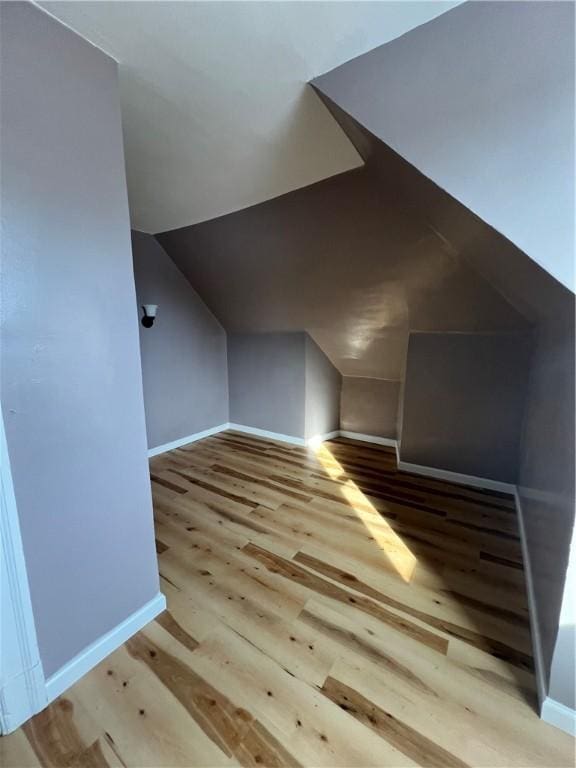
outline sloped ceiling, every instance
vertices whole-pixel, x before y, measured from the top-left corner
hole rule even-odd
[[[356,167],[363,161],[306,82],[314,77],[399,35],[455,6],[454,2],[114,2],[44,2],[39,5],[120,61],[120,82],[131,219],[133,228],[152,233],[192,224],[235,211]]]
[[[515,245],[419,171],[322,93],[322,98],[369,167],[382,180],[393,180],[395,199],[429,227],[451,253],[456,254],[476,272],[533,326],[550,322],[552,318],[564,317],[567,325],[573,325],[574,313],[574,294]]]
[[[409,330],[513,332],[527,327],[522,317],[482,278],[398,195],[394,165],[383,171],[373,162],[365,166],[238,212],[211,221],[157,235],[159,241],[228,331],[257,332],[307,330],[343,375],[400,381],[403,377]]]
[[[511,241],[562,284],[574,292],[574,161],[574,99],[575,85],[574,2],[503,1],[469,2],[313,81],[316,88],[434,182]]]

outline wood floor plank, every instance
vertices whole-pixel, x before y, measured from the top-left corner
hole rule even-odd
[[[177,766],[185,768],[191,765],[208,766],[228,766],[237,764],[236,760],[230,757],[210,738],[173,693],[149,668],[130,655],[128,648],[124,646],[77,684],[74,689],[73,701],[80,703],[85,707],[95,707],[102,730],[112,738],[117,753],[127,766],[145,766],[149,768],[156,766]],[[173,637],[167,633],[158,624],[158,629],[168,637]]]
[[[413,765],[412,761],[378,738],[363,725],[356,722],[323,696],[315,686],[311,686],[289,674],[232,631],[224,627],[202,643],[194,655],[194,668],[202,677],[211,679],[220,691],[233,691],[238,705],[261,713],[259,720],[290,752],[294,759],[302,765],[313,766],[352,766]]]
[[[494,689],[487,681],[471,678],[467,672],[442,663],[436,670],[425,661],[414,658],[414,672],[434,688],[437,694],[434,700],[407,687],[398,687],[396,680],[371,662],[360,663],[347,659],[339,660],[331,672],[331,677],[356,691],[362,697],[466,764],[491,768],[502,765],[521,767],[529,765],[548,766],[564,765],[564,761],[572,758],[573,746],[551,727],[542,722],[536,734],[530,708],[521,706],[500,689]]]
[[[52,766],[56,768],[145,768],[256,766],[318,766],[350,768],[422,766],[556,768],[575,765],[574,740],[537,719],[523,567],[512,496],[399,471],[393,449],[342,438],[309,449],[230,430],[152,458],[150,464],[161,587],[169,608],[19,731],[0,740],[1,768]]]
[[[347,615],[345,611],[336,611],[318,601],[310,600],[297,618],[296,626],[302,624],[312,628],[335,644],[335,654],[347,657],[351,654],[372,662],[388,672],[400,678],[404,683],[414,686],[423,692],[435,695],[431,689],[406,666],[395,659],[390,653],[390,633],[384,631],[378,636],[375,630],[364,626],[365,622],[358,622],[356,616]]]
[[[248,754],[252,758],[250,764],[259,763],[264,759],[264,755],[273,756],[276,763],[281,762],[288,765],[299,765],[260,722],[258,728],[254,728],[255,719],[248,711],[237,706],[224,695],[191,669],[189,665],[164,650],[142,634],[130,639],[126,645],[128,651],[133,658],[147,665],[199,725],[207,736],[229,757]]]
[[[402,752],[413,759],[417,764],[429,766],[433,768],[467,768],[467,764],[419,732],[385,710],[372,703],[354,689],[334,679],[329,677],[322,687],[323,694],[333,701],[342,709],[351,714],[361,722],[367,725],[379,735]]]
[[[521,625],[523,631],[513,633],[513,628],[507,628],[510,635],[514,634],[514,639],[518,645],[524,643],[528,652],[524,652],[501,641],[496,637],[492,637],[491,633],[496,634],[493,625],[485,625],[485,629],[483,634],[430,614],[424,612],[404,602],[399,601],[378,591],[361,581],[351,573],[344,572],[318,559],[299,552],[294,558],[295,561],[301,563],[307,567],[345,585],[350,589],[365,595],[399,612],[404,613],[438,630],[443,634],[460,639],[499,657],[508,659],[511,663],[526,669],[532,669],[532,659],[526,633],[527,625],[524,621]],[[470,599],[461,602],[470,606]],[[478,604],[473,602],[472,607],[476,610]],[[505,620],[510,621],[507,614]]]
[[[67,697],[63,696],[44,710],[40,714],[24,725],[23,730],[41,765],[57,766],[61,765],[68,766],[77,764],[81,755],[99,738],[100,730],[92,717],[80,706]],[[93,755],[94,761],[97,756]]]
[[[287,579],[304,586],[312,592],[316,593],[347,605],[351,605],[357,610],[370,615],[376,616],[379,620],[401,633],[437,651],[442,654],[446,654],[448,643],[444,638],[413,623],[383,608],[373,601],[360,595],[357,596],[345,589],[339,587],[292,562],[287,561],[252,544],[248,544],[243,548],[245,552],[263,564],[270,572],[280,574]]]
[[[23,727],[8,736],[0,737],[0,765],[4,768],[38,768],[38,766],[47,765],[47,761],[43,761],[37,755],[26,736]]]

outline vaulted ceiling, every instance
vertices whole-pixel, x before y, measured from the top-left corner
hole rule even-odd
[[[567,188],[569,141],[552,141],[555,135],[565,138],[567,120],[536,121],[529,132],[525,128],[528,106],[549,94],[566,106],[568,47],[550,60],[551,41],[564,41],[562,8],[520,4],[467,3],[435,20],[457,3],[429,2],[223,2],[49,2],[42,5],[118,60],[133,228],[152,232],[228,330],[249,332],[307,330],[345,376],[402,380],[410,331],[516,333],[537,317],[544,281],[536,266],[492,227],[512,237],[517,219],[526,223],[520,234],[568,229],[561,191]],[[471,208],[481,208],[485,221],[457,202],[462,196]],[[544,181],[546,205],[532,205]],[[338,65],[338,69],[314,80],[315,91],[306,82]],[[467,201],[481,195],[483,207]]]
[[[575,154],[575,80],[574,3],[524,0],[498,2],[477,0],[464,4],[434,20],[327,73],[314,81],[314,87],[437,185],[502,234],[573,293],[576,287],[574,266],[575,198],[574,176]]]
[[[380,165],[372,157],[366,166],[215,220],[157,235],[157,239],[229,332],[307,331],[343,375],[397,381],[403,379],[409,331],[510,332],[526,329],[526,321],[460,257],[459,253],[410,204],[410,194],[400,194],[395,181],[402,169],[386,156]],[[496,235],[488,240],[488,247],[494,247]]]
[[[252,205],[362,165],[360,156],[307,83],[317,76],[453,8],[457,2],[41,2],[42,7],[118,60],[130,207],[133,228],[154,233],[197,223]]]

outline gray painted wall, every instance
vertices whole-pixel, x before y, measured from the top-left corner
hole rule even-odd
[[[333,178],[225,217],[157,236],[161,243],[229,333],[307,331],[343,375],[399,381],[403,379],[409,330],[508,330],[526,326],[526,322],[506,301],[439,238],[421,215],[411,209],[409,202],[400,205],[395,177],[371,167]],[[376,408],[371,415],[362,406],[363,431],[383,430],[396,406],[396,387],[387,387],[390,397],[370,399]]]
[[[398,418],[399,400],[402,382],[360,377],[344,377],[341,402],[341,428],[345,431],[350,431],[394,439],[398,438]]]
[[[342,376],[332,363],[316,343],[309,335],[305,333],[305,437],[308,439],[340,429],[340,399],[342,384]]]
[[[573,532],[568,568],[566,578],[566,588],[564,593],[560,615],[560,624],[551,667],[549,693],[551,698],[562,703],[569,708],[576,709],[576,582],[576,534]]]
[[[301,438],[305,438],[305,333],[243,334],[228,334],[229,413],[231,422]]]
[[[468,2],[313,81],[318,88],[431,179],[516,244],[567,287],[574,288],[574,4],[570,2]]]
[[[342,376],[310,336],[304,332],[293,333],[228,334],[228,367],[231,422],[304,439],[327,433],[339,429],[339,407]]]
[[[411,333],[407,362],[400,455],[402,461],[513,483],[517,480],[519,452],[530,351],[529,338],[518,335],[421,333]]]
[[[226,335],[223,328],[153,236],[138,232],[132,232],[132,245],[137,298],[141,317],[141,305],[145,303],[159,304],[158,316],[152,328],[146,329],[140,324],[140,342],[148,447],[156,447],[210,428],[228,422],[228,385]]]
[[[152,599],[159,590],[146,451],[145,427],[116,64],[94,47],[28,3],[1,3],[2,91],[2,280],[1,391],[3,412],[39,645],[45,673],[51,675],[83,649]]]
[[[453,252],[459,255],[490,283],[507,302],[526,317],[533,329],[534,348],[529,379],[523,435],[520,446],[518,487],[521,500],[531,566],[534,576],[538,623],[547,682],[557,634],[567,568],[569,544],[574,524],[575,497],[574,482],[575,450],[575,419],[574,392],[575,349],[574,338],[575,299],[573,294],[501,235],[390,149],[329,100],[325,99],[327,105],[360,152],[380,178],[394,178],[397,198],[412,206],[444,239]],[[559,677],[571,674],[572,659],[560,654],[557,659]]]
[[[574,296],[562,289],[549,292],[542,289],[540,295],[548,301],[549,319],[543,319],[538,328],[536,346],[532,363],[518,485],[533,576],[534,588],[546,675],[548,675],[556,642],[571,538],[573,534],[575,501],[575,367]],[[574,647],[568,649],[564,638],[555,663],[557,680],[572,674],[574,662]],[[568,706],[573,706],[569,700],[558,699]]]
[[[229,332],[249,333],[307,331],[343,375],[401,379],[409,330],[492,330],[518,328],[524,321],[483,279],[456,257],[421,217],[407,206],[398,204],[394,180],[365,168],[341,175],[250,208],[197,225],[156,235],[158,240]]]

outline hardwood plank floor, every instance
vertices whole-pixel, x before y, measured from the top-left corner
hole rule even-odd
[[[539,720],[536,714],[533,669],[520,546],[513,497],[398,472],[393,451],[340,438],[310,450],[229,431],[150,460],[161,584],[169,609],[18,732],[0,740],[1,766],[347,766],[457,766],[574,766],[574,740]]]

